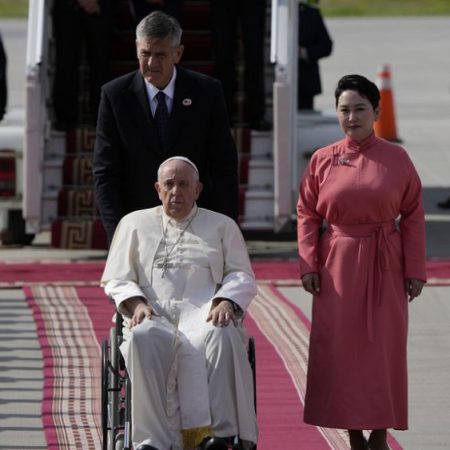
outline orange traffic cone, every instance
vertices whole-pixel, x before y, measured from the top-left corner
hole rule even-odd
[[[374,124],[374,131],[377,136],[393,142],[401,142],[397,135],[392,88],[390,66],[386,64],[379,69],[377,76],[377,85],[379,89],[381,98],[380,101],[380,113],[378,119]]]

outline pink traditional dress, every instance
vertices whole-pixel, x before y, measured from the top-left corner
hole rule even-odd
[[[405,287],[405,278],[426,280],[425,257],[425,226],[420,179],[406,151],[401,147],[371,135],[361,145],[347,137],[314,153],[302,179],[298,203],[298,238],[301,274],[319,272],[321,282],[320,293],[313,298],[311,335],[304,419],[306,423],[327,427],[347,429],[407,429],[407,350],[408,302]],[[321,233],[321,228],[325,225],[326,232]]]

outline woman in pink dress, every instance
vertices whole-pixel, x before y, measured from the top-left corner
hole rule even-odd
[[[304,419],[306,423],[324,427],[348,429],[351,449],[387,450],[386,428],[407,429],[407,354],[408,302],[419,295],[426,280],[425,259],[425,223],[420,179],[406,151],[401,147],[374,136],[373,125],[378,116],[380,94],[375,84],[360,75],[348,75],[339,80],[335,93],[338,120],[346,138],[314,152],[302,179],[297,207],[298,217],[298,237],[301,277],[304,288],[313,295],[312,322]],[[365,440],[362,430],[371,430],[369,441]]]

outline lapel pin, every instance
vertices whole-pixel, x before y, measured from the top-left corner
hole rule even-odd
[[[184,100],[183,98],[182,104],[185,106],[190,106],[192,104],[192,100],[189,98],[185,98]]]

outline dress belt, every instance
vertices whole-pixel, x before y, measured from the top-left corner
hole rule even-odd
[[[370,254],[368,255],[371,260],[375,260],[375,270],[369,270],[368,277],[366,304],[366,311],[367,329],[369,342],[374,342],[373,319],[374,306],[381,306],[382,300],[381,292],[382,286],[383,272],[390,269],[388,253],[388,235],[396,230],[395,221],[390,221],[371,224],[354,224],[356,225],[328,224],[328,231],[331,235],[358,238],[364,238],[373,239],[374,243],[370,247]]]

